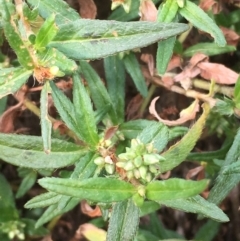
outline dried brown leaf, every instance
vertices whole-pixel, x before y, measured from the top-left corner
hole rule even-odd
[[[12,106],[9,108],[1,115],[0,120],[0,132],[5,133],[14,133],[14,122],[16,117],[20,114],[22,105],[23,105],[23,102],[20,102],[16,105]]]
[[[203,166],[199,166],[195,168],[189,170],[186,175],[186,179],[190,179],[196,176],[197,176],[197,180],[201,180],[205,177],[203,177],[204,172],[204,168]]]
[[[139,94],[136,95],[136,96],[132,98],[128,105],[126,110],[127,120],[133,119],[137,119],[139,116],[139,110],[141,106],[143,99],[143,97]]]
[[[214,80],[216,83],[221,84],[227,84],[225,85],[235,84],[239,76],[237,73],[221,64],[211,63],[207,63],[203,62],[198,64],[198,68],[201,70],[200,75],[204,78],[208,80]]]
[[[145,63],[147,64],[150,75],[153,76],[154,74],[154,70],[155,62],[152,54],[142,54],[140,59]]]
[[[113,126],[109,128],[105,131],[104,138],[104,140],[108,140],[112,138],[117,131],[118,130],[118,126]]]
[[[158,97],[157,97],[153,99],[149,107],[149,110],[150,114],[151,114],[161,122],[165,124],[165,125],[172,126],[180,125],[190,120],[195,119],[196,115],[196,114],[199,110],[199,101],[197,100],[194,101],[188,108],[183,110],[180,114],[180,118],[176,120],[172,121],[162,119],[158,114],[155,108],[156,101],[160,98]]]
[[[176,82],[180,82],[180,83],[186,79],[191,79],[195,77],[200,74],[200,68],[199,70],[198,65],[200,62],[204,62],[208,61],[208,56],[200,53],[197,53],[191,58],[187,66],[183,69],[182,73],[179,74],[174,77],[174,81]],[[184,83],[183,84],[183,88],[186,87],[186,82]],[[189,82],[187,85],[188,86],[189,86]]]
[[[207,12],[207,11],[212,10],[213,14],[217,14],[221,12],[222,11],[222,7],[220,3],[215,1],[216,0],[201,0],[200,3],[199,7],[203,9],[203,10]]]
[[[140,5],[139,12],[140,16],[141,16],[140,20],[145,21],[152,21],[152,22],[156,21],[157,17],[157,12],[158,12],[156,7],[152,1],[153,0],[143,0]]]
[[[228,45],[231,45],[237,47],[237,46],[239,42],[240,37],[239,34],[238,34],[234,31],[230,29],[224,27],[220,27],[224,35]]]
[[[94,240],[101,241],[105,241],[106,239],[106,231],[98,228],[92,224],[88,223],[84,223],[86,224],[80,225],[75,234],[73,239],[70,241],[74,241],[81,240],[79,239],[85,238],[90,241],[96,241]]]
[[[78,0],[80,8],[80,9],[79,13],[82,18],[93,19],[95,19],[97,14],[97,8],[93,0]]]
[[[102,216],[102,214],[100,208],[97,206],[93,209],[85,200],[81,202],[81,209],[82,213],[83,213],[89,216],[90,217],[98,217]]]

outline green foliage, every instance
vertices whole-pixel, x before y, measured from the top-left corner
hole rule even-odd
[[[17,57],[10,56],[8,62],[6,56],[0,52],[0,114],[4,113],[7,100],[2,98],[16,92],[25,84],[31,75],[42,86],[39,109],[34,105],[31,110],[39,115],[41,126],[41,137],[0,133],[0,158],[5,162],[19,167],[18,173],[22,180],[16,192],[15,198],[21,198],[38,182],[46,191],[28,201],[25,205],[26,209],[47,208],[35,221],[27,217],[21,217],[17,209],[11,187],[5,177],[0,173],[0,239],[10,240],[14,238],[37,237],[47,234],[46,230],[42,225],[71,210],[83,200],[87,200],[91,205],[99,205],[106,219],[110,217],[107,235],[109,241],[177,240],[185,238],[165,228],[158,218],[155,212],[164,206],[201,215],[210,219],[195,236],[196,240],[210,241],[218,231],[220,225],[216,222],[227,222],[229,217],[217,206],[240,180],[239,175],[240,134],[239,129],[233,141],[233,135],[228,134],[228,139],[221,149],[212,152],[190,153],[201,136],[212,106],[218,115],[234,114],[238,117],[240,106],[240,79],[226,99],[214,99],[211,85],[209,95],[196,94],[195,98],[205,102],[202,106],[203,111],[190,128],[179,126],[170,128],[161,122],[143,119],[125,120],[125,88],[127,77],[131,77],[136,88],[143,98],[143,106],[147,106],[153,94],[153,85],[148,85],[135,51],[141,48],[157,42],[156,68],[158,73],[164,76],[173,53],[177,52],[182,58],[191,57],[198,52],[211,56],[237,51],[235,47],[227,45],[223,33],[212,18],[192,1],[183,1],[167,0],[161,2],[155,22],[143,21],[128,21],[137,18],[141,1],[128,1],[113,11],[109,19],[118,21],[82,19],[65,1],[59,0],[29,0],[16,6],[12,1],[0,0],[0,43],[3,44],[2,33]],[[198,194],[204,191],[211,180],[194,181],[170,177],[166,180],[160,180],[161,174],[171,171],[187,159],[200,161],[205,161],[208,169],[212,169],[212,176],[217,176],[207,201]],[[196,28],[211,35],[216,43],[202,42],[186,48],[183,42],[189,28],[188,24],[181,23],[183,18]],[[64,131],[56,139],[53,127],[59,121],[49,115],[49,99],[51,95]],[[88,61],[105,57],[103,62],[106,85],[101,76]],[[72,85],[72,91],[70,97],[64,92],[58,77],[64,76],[70,79],[67,84]],[[142,227],[138,230],[140,217],[150,214],[150,228]],[[231,25],[240,21],[234,13],[231,18]],[[173,90],[179,90],[179,86],[172,88],[162,80],[162,85]],[[181,89],[186,96],[194,97],[191,91]],[[217,22],[224,22],[224,16],[217,16]],[[223,160],[222,165],[217,163],[217,159]],[[61,172],[52,172],[62,167]],[[23,102],[27,106],[25,96]],[[211,232],[207,237],[206,232]],[[158,4],[158,0],[152,2]]]

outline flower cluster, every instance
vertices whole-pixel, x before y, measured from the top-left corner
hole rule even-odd
[[[124,169],[127,173],[127,178],[130,179],[135,178],[144,181],[150,182],[159,171],[160,165],[159,166],[160,161],[164,161],[165,159],[163,157],[156,153],[157,151],[154,147],[152,143],[146,144],[142,143],[140,140],[136,139],[132,139],[131,142],[131,146],[130,148],[126,148],[126,153],[123,153],[118,155],[119,161],[116,163],[117,167]]]

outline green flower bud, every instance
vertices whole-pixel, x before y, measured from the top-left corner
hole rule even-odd
[[[137,155],[141,155],[146,152],[146,148],[145,144],[141,143],[140,143],[135,150],[135,151]]]
[[[137,187],[139,188],[137,189],[138,193],[141,197],[144,197],[146,192],[145,188],[146,187],[142,185]]]
[[[143,161],[145,165],[149,165],[159,163],[159,160],[158,156],[160,155],[156,154],[144,154],[143,157]]]
[[[108,174],[113,174],[115,170],[115,166],[111,164],[105,164],[105,169]]]
[[[124,167],[126,164],[126,162],[118,162],[117,161],[116,166],[120,168],[124,168]]]
[[[103,157],[98,157],[94,159],[94,163],[99,166],[104,165],[105,161]]]
[[[136,179],[140,179],[141,176],[139,170],[137,169],[135,169],[133,170],[134,176]]]
[[[113,162],[110,156],[106,156],[104,160],[105,160],[105,163],[112,164],[113,164]]]
[[[148,153],[153,153],[155,151],[153,143],[150,143],[146,145],[146,149]]]
[[[149,165],[149,170],[150,172],[155,174],[156,173],[158,172],[158,169],[156,165]]]
[[[139,169],[140,174],[141,178],[145,180],[147,174],[148,168],[145,166],[141,166]]]
[[[143,163],[143,160],[141,156],[137,156],[133,161],[133,162],[136,167],[140,167]]]
[[[128,179],[132,179],[134,176],[133,171],[128,171],[127,173],[127,177]]]
[[[148,182],[151,182],[153,178],[151,174],[152,173],[147,173],[145,180]]]
[[[131,162],[133,161],[129,161],[125,164],[124,168],[126,171],[130,171],[134,169],[135,167],[133,163]]]
[[[135,149],[139,144],[139,140],[137,139],[132,139],[131,142],[131,149]]]

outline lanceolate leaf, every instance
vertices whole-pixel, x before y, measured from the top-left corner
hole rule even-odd
[[[131,54],[126,55],[123,60],[125,67],[127,71],[132,78],[137,89],[143,97],[146,97],[148,92],[146,84],[145,79],[141,71],[140,66],[136,57],[133,53],[129,53]]]
[[[198,52],[200,52],[206,55],[211,56],[217,55],[229,52],[233,52],[237,49],[234,46],[228,45],[221,47],[214,43],[199,43],[197,44],[192,46],[185,50],[183,54],[186,57],[191,57]]]
[[[41,135],[42,133],[44,151],[48,154],[51,150],[51,140],[52,124],[49,118],[48,113],[48,94],[49,84],[50,83],[46,82],[42,89],[41,94],[40,102],[41,120]]]
[[[95,122],[95,118],[92,106],[91,100],[80,78],[78,73],[77,73],[73,75],[73,102],[76,114],[76,119],[78,128],[84,141],[94,146],[96,146],[99,140],[96,123]]]
[[[158,43],[157,56],[156,58],[157,62],[157,70],[160,74],[164,74],[166,71],[169,62],[172,56],[174,47],[176,41],[176,37],[174,36],[170,38],[162,41]],[[159,10],[159,15],[158,13],[157,21],[160,22],[169,23],[173,21],[176,16],[178,9],[178,5],[176,1],[177,0],[168,0],[162,4]]]
[[[137,138],[143,142],[144,144],[153,143],[154,148],[158,150],[158,152],[161,152],[166,146],[168,142],[168,129],[166,126],[159,122],[156,122],[154,121],[145,128],[143,130],[138,136]]]
[[[164,201],[160,201],[159,204],[165,205],[172,208],[184,211],[185,212],[189,212],[194,213],[201,214],[204,216],[212,219],[219,222],[225,222],[230,221],[224,212],[214,204],[207,201],[205,199],[198,195],[198,196],[187,198],[189,199],[179,199]]]
[[[67,23],[73,21],[74,21],[80,18],[79,14],[74,10],[65,2],[61,0],[50,0],[52,1],[44,0],[38,0],[40,1],[32,0],[27,0],[28,3],[32,6],[39,9],[39,10],[40,15],[46,18],[53,14],[57,15],[56,16],[56,22],[58,25]]]
[[[179,34],[187,30],[188,26],[184,24],[166,24],[147,22],[130,22],[126,23],[122,22],[98,20],[91,20],[81,19],[68,24],[62,25],[58,33],[50,45],[56,48],[71,58],[80,60],[81,59],[95,59],[104,57],[135,48],[140,48],[159,41]]]
[[[211,202],[218,204],[226,197],[232,188],[240,182],[240,177],[239,173],[234,173],[227,175],[226,170],[226,168],[234,163],[236,163],[239,161],[240,145],[240,129],[239,129],[236,135],[233,143],[228,153],[227,154],[225,161],[222,167],[213,187],[210,192],[208,199]]]
[[[108,114],[113,124],[117,124],[119,123],[119,119],[117,117],[113,104],[107,91],[103,83],[98,75],[92,67],[85,61],[80,61],[80,72],[85,80],[86,80],[90,89],[92,99],[96,108],[101,110],[105,108],[107,106],[109,106],[109,109]]]
[[[39,184],[50,191],[54,191],[58,193],[89,200],[97,202],[107,202],[105,203],[121,201],[128,199],[136,192],[136,188],[129,183],[122,181],[114,179],[106,178],[90,178],[86,180],[67,179],[53,178],[44,178],[39,180]]]
[[[32,71],[26,69],[21,67],[16,67],[18,68],[9,68],[0,70],[0,98],[1,98],[9,94],[13,94],[15,92],[19,89],[20,89],[22,85],[26,82],[29,76],[31,75]]]
[[[0,219],[0,223],[10,221],[16,221],[18,218],[18,212],[15,206],[14,197],[12,192],[11,187],[5,178],[1,173],[0,176],[0,208],[1,212]]]
[[[204,11],[195,4],[188,0],[186,0],[186,2],[183,8],[179,8],[179,13],[196,27],[201,30],[210,34],[214,39],[216,43],[220,46],[224,46],[226,45],[226,41],[222,32],[220,29],[213,20],[213,19],[208,16]]]
[[[78,204],[80,200],[77,198],[73,198],[65,196],[60,195],[60,198],[61,196],[60,202],[64,202],[66,205],[62,208],[58,207],[58,204],[54,204],[48,207],[47,209],[39,219],[36,223],[35,226],[37,228],[48,222],[57,216],[67,212],[71,210]]]
[[[73,208],[78,204],[81,199],[79,198],[73,198],[69,196],[58,194],[54,192],[47,192],[49,193],[42,194],[36,197],[35,197],[25,204],[25,208],[30,208],[43,207],[51,205],[43,214],[37,222],[35,227],[38,227],[51,220],[56,216],[60,215],[67,212]],[[93,176],[97,168],[97,167],[94,162],[95,157],[96,157],[93,153],[89,152],[88,153],[88,154],[81,158],[75,168],[71,176],[71,178],[81,180],[83,180]]]
[[[39,52],[38,54],[39,62],[44,66],[50,67],[55,66],[57,66],[60,70],[61,71],[66,74],[70,74],[77,70],[77,66],[75,62],[75,61],[72,60],[67,58],[66,56],[56,49],[54,48],[46,48],[45,51]]]
[[[64,95],[62,91],[59,90],[53,81],[51,81],[50,84],[52,90],[52,94],[55,106],[57,109],[62,119],[69,128],[70,129],[82,140],[84,140],[84,137],[82,136],[81,129],[80,130],[78,124],[77,126],[76,113],[74,107],[71,101]]]
[[[167,160],[162,163],[161,164],[161,172],[165,172],[172,169],[178,165],[182,162],[183,162],[190,152],[195,145],[196,142],[199,138],[202,132],[202,130],[205,124],[206,119],[210,110],[210,109],[209,105],[205,103],[203,106],[204,111],[202,115],[189,131],[179,142],[174,145],[164,153],[161,155]]]
[[[155,201],[159,201],[172,200],[190,197],[200,193],[201,192],[205,189],[208,183],[208,181],[207,180],[197,181],[186,180],[174,178],[163,181],[154,181],[148,184],[146,188],[146,197],[151,200]]]
[[[115,204],[112,211],[107,235],[107,241],[129,241],[133,240],[137,230],[139,222],[139,207],[135,206],[132,200],[133,199],[129,199]]]
[[[19,63],[24,67],[27,69],[33,69],[34,67],[35,62],[36,62],[34,58],[32,57],[33,53],[30,52],[28,48],[29,42],[24,42],[21,37],[19,33],[16,29],[16,26],[13,26],[14,23],[13,20],[9,20],[11,21],[4,21],[3,24],[4,33],[10,45],[15,52],[18,58]]]
[[[52,139],[52,149],[50,154],[43,153],[42,142],[42,138],[40,137],[19,135],[9,134],[0,134],[0,158],[7,162],[17,166],[25,167],[30,168],[39,169],[58,168],[70,165],[77,161],[77,160],[87,152],[87,150],[83,148],[72,143],[69,143],[65,141],[54,139]]]
[[[53,39],[56,34],[58,30],[58,29],[55,23],[55,15],[53,14],[49,16],[43,24],[36,35],[35,43],[35,47],[37,50],[41,50],[43,48]]]
[[[114,55],[116,56],[110,56],[106,58],[104,58],[104,66],[107,84],[107,86],[108,92],[115,109],[118,118],[122,123],[124,119],[125,95],[125,71],[124,66],[118,55]]]

